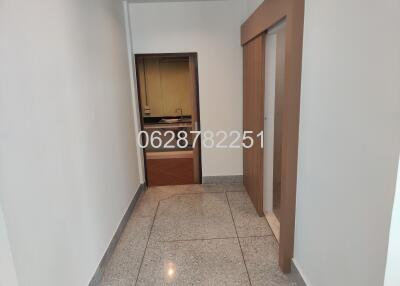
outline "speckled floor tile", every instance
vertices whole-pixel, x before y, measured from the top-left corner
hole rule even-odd
[[[105,267],[102,286],[111,285],[127,285],[131,286],[137,276],[148,239],[153,219],[152,217],[136,217],[132,216],[128,222],[126,227],[109,261]]]
[[[240,238],[241,245],[249,274],[251,280],[252,286],[295,286],[296,284],[287,276],[282,273],[278,265],[278,244],[272,236],[266,237],[258,237]]]
[[[187,185],[185,191],[188,193],[196,193],[213,192],[224,192],[225,190],[219,185],[212,184],[208,185],[199,184],[196,184],[192,185]]]
[[[228,192],[245,191],[244,185],[234,184],[194,184],[192,185],[186,185],[168,186],[150,187],[145,193],[149,194],[154,197],[156,196],[160,198],[176,194],[204,193],[205,192]]]
[[[245,189],[243,185],[237,184],[203,184],[205,185],[201,185],[206,192],[241,192],[245,191]]]
[[[247,193],[247,192],[226,192],[230,205],[235,224],[239,237],[257,236],[261,236],[272,235],[272,232],[269,226],[265,217],[259,217]]]
[[[258,216],[243,186],[239,185],[225,185],[210,184],[206,185],[196,185],[153,187],[148,189],[139,200],[110,260],[106,266],[101,286],[127,286],[142,285],[249,285],[249,279],[235,231],[238,232],[252,285],[281,286],[295,285],[289,278],[281,273],[278,266],[278,254],[277,245],[272,236],[263,237],[272,233],[265,219]]]
[[[204,188],[200,185],[179,185],[175,186],[165,186],[149,187],[143,194],[133,212],[135,216],[145,217],[148,216],[154,216],[157,208],[158,203],[160,200],[164,200],[175,195],[179,194],[183,194],[200,193],[205,192]]]
[[[158,195],[151,193],[148,191],[144,192],[138,201],[133,211],[133,216],[138,217],[154,217],[158,204],[158,203],[160,199]]]
[[[224,189],[225,187],[226,192],[246,192],[246,190],[244,186],[239,184],[233,184],[231,185],[223,185]]]
[[[250,285],[238,242],[236,238],[234,239],[222,239],[204,240],[165,242],[153,242],[148,246],[140,273],[136,285],[174,285],[178,286],[197,285],[218,285],[241,286]]]
[[[125,279],[118,279],[106,277],[101,283],[100,286],[132,286],[134,282],[131,281],[133,280]]]
[[[160,199],[164,199],[172,195],[186,193],[191,191],[190,188],[191,185],[177,185],[173,186],[165,186],[149,187],[146,192],[148,194],[154,197],[156,197]]]
[[[153,230],[150,239],[160,241],[219,238],[236,237],[236,233],[225,194],[223,193],[201,193],[197,194],[176,195],[160,202],[154,223]]]

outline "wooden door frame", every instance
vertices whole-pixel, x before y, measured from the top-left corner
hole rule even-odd
[[[279,258],[279,265],[283,272],[288,273],[291,269],[291,261],[293,257],[294,243],[295,219],[296,194],[297,174],[298,144],[300,104],[303,33],[304,17],[304,0],[265,0],[245,22],[241,27],[241,44],[244,46],[257,36],[263,34],[281,20],[286,19],[285,54],[284,88],[282,128],[282,159],[281,190],[281,208]]]
[[[140,121],[140,131],[144,131],[144,125],[142,109],[142,105],[140,93],[140,89],[139,68],[138,61],[142,59],[149,58],[168,58],[185,57],[192,58],[194,63],[194,67],[195,91],[195,98],[197,110],[196,111],[197,114],[198,130],[201,130],[200,119],[200,113],[199,90],[198,63],[197,52],[189,52],[187,53],[140,53],[134,54],[134,63],[136,74],[136,95],[138,99],[138,105]],[[199,138],[197,142],[198,150],[198,163],[199,183],[202,184],[202,161],[201,138]],[[145,183],[147,187],[148,179],[146,157],[146,151],[142,148],[141,152],[142,152],[144,164]]]

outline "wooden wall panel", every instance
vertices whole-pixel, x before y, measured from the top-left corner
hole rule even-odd
[[[292,1],[304,1],[302,0],[267,0],[262,3],[256,10],[246,21],[241,27],[241,41],[242,45],[243,45],[250,41],[250,40],[263,33],[279,21],[287,16],[288,11],[291,7]]]
[[[280,248],[279,264],[284,272],[290,272],[290,262],[293,256],[294,248],[295,215],[296,205],[297,169],[299,129],[300,105],[301,77],[302,61],[302,49],[304,14],[304,0],[291,0],[291,9],[288,11],[285,47],[285,64],[283,114],[282,152],[281,207]]]
[[[248,42],[243,48],[244,77],[243,118],[243,131],[253,131],[255,143],[253,147],[249,149],[243,149],[243,158],[244,184],[249,195],[259,215],[263,217],[263,150],[261,147],[260,141],[255,135],[262,131],[264,126],[264,84],[265,78],[264,74],[265,48],[265,43],[263,34]]]

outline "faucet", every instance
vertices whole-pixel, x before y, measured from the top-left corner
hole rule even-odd
[[[183,116],[183,109],[181,108],[176,108],[175,112],[177,113],[179,109],[180,111],[180,115]]]

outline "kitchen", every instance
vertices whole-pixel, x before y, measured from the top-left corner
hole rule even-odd
[[[198,92],[197,53],[186,53],[184,54],[139,54],[135,56],[141,124],[140,141],[144,154],[146,179],[148,186],[178,185],[185,184],[196,184],[201,183],[201,155],[200,144],[193,144],[194,135],[200,128],[199,124],[200,120]]]

